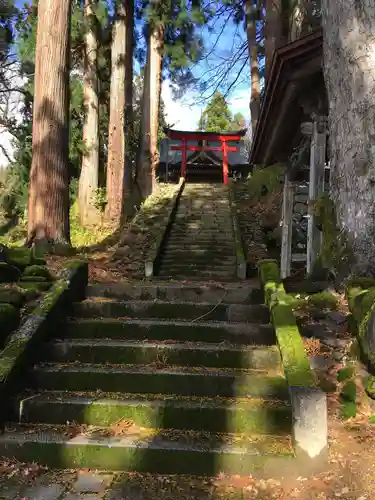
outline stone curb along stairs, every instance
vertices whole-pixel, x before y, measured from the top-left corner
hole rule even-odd
[[[22,388],[24,384],[23,376],[27,367],[32,364],[41,343],[54,327],[61,315],[66,316],[74,302],[81,300],[84,296],[88,281],[88,263],[81,261],[73,261],[68,264],[50,290],[40,299],[39,303],[21,326],[10,336],[4,349],[0,353],[0,423],[2,427],[7,416],[8,403],[12,395]]]
[[[288,385],[292,410],[292,433],[294,449],[297,456],[303,459],[311,460],[326,459],[328,448],[327,399],[325,393],[318,387],[305,350],[291,306],[285,301],[286,293],[281,280],[278,264],[276,260],[267,259],[259,262],[259,276],[264,290],[265,302],[269,309],[281,355],[284,372]]]
[[[162,251],[168,237],[178,207],[178,203],[185,186],[185,179],[181,177],[179,181],[178,186],[169,204],[167,214],[163,221],[164,225],[160,229],[158,236],[153,243],[152,247],[151,247],[145,260],[145,277],[150,278],[155,275],[155,270],[158,266]]]

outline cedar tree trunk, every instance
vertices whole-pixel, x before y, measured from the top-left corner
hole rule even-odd
[[[30,174],[28,214],[28,232],[27,241],[28,245],[44,243],[70,245],[69,222],[69,81],[70,27],[71,0],[61,0],[54,2],[47,0],[38,0],[38,19],[35,64],[35,81],[33,113],[32,152],[32,164]]]
[[[322,0],[322,6],[324,41],[324,74],[329,103],[331,190],[332,199],[336,207],[339,226],[344,230],[352,247],[356,262],[354,272],[375,274],[375,100],[375,11],[373,2],[361,2],[354,0]]]
[[[252,0],[246,0],[246,27],[248,46],[251,69],[251,90],[250,107],[252,130],[252,135],[254,135],[260,111],[260,80],[257,45],[256,38],[256,12]]]
[[[156,186],[156,170],[159,158],[157,141],[159,124],[159,115],[161,88],[162,68],[164,41],[164,27],[159,24],[151,28],[148,42],[147,59],[144,80],[144,84],[142,106],[142,115],[140,131],[140,147],[138,168],[138,184],[143,198],[145,198],[153,192]]]
[[[107,187],[107,217],[119,225],[124,214],[125,197],[130,197],[131,187],[131,175],[125,171],[131,168],[126,162],[126,138],[127,134],[125,113],[127,108],[131,107],[133,103],[126,103],[126,98],[129,94],[129,85],[132,80],[132,70],[129,63],[132,59],[129,53],[133,54],[133,37],[129,35],[128,30],[133,31],[133,15],[132,2],[125,0],[119,0],[116,12],[116,17],[113,29],[112,38],[111,61],[110,110],[109,121],[108,144]]]
[[[87,31],[85,35],[84,62],[84,97],[85,119],[83,129],[83,141],[85,148],[82,160],[82,165],[79,183],[78,201],[79,205],[79,210],[82,224],[87,225],[95,221],[96,211],[94,204],[94,198],[98,183],[99,159],[99,111],[97,63],[98,65],[98,48],[97,33],[95,11],[94,11],[97,0],[85,0],[84,12],[87,23]]]

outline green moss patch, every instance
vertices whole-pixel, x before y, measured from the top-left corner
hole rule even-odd
[[[11,332],[17,328],[20,322],[20,314],[19,309],[8,303],[0,303],[0,321],[1,327],[0,332],[0,344],[3,343],[6,338]]]
[[[259,273],[261,281],[265,291],[265,299],[266,303],[270,309],[272,320],[281,354],[284,371],[289,386],[297,386],[316,387],[316,382],[315,377],[311,369],[308,357],[303,344],[288,296],[280,280],[280,276],[277,262],[273,260],[266,260],[259,263]]]
[[[18,268],[15,266],[5,262],[0,262],[0,282],[14,282],[18,280],[21,274]]]
[[[353,402],[354,403],[356,402],[357,388],[355,382],[351,380],[348,380],[343,386],[340,393],[340,398],[345,401]]]
[[[46,261],[42,257],[37,255],[34,249],[26,247],[15,247],[11,248],[6,248],[6,260],[10,263],[22,270],[29,266],[33,264],[40,265],[44,265]]]
[[[284,173],[284,168],[277,164],[268,167],[255,170],[248,182],[248,191],[251,199],[255,202],[259,201],[262,197],[271,194],[280,188],[281,179]]]
[[[26,300],[24,295],[20,290],[13,288],[0,287],[0,303],[7,303],[19,308],[24,304],[25,300]]]
[[[367,379],[365,388],[366,392],[370,398],[375,399],[375,376],[372,376],[372,375]]]
[[[324,193],[316,202],[315,207],[315,219],[318,226],[321,227],[323,235],[321,248],[319,253],[317,265],[325,269],[331,269],[341,275],[347,275],[351,264],[353,260],[353,256],[346,237],[344,233],[337,225],[336,211],[334,202],[331,200],[328,193]]]
[[[355,402],[347,401],[342,401],[341,404],[340,408],[340,412],[341,418],[345,420],[356,417],[357,413],[357,406]]]
[[[343,382],[352,378],[354,374],[354,366],[348,366],[338,371],[337,380],[339,382]]]
[[[20,328],[11,334],[5,348],[0,354],[0,398],[11,393],[12,389],[9,385],[19,373],[19,368],[23,367],[32,361],[31,351],[31,347],[37,344],[42,340],[52,322],[56,320],[58,316],[65,313],[65,309],[68,301],[76,300],[80,288],[84,287],[87,283],[87,264],[83,265],[82,261],[77,268],[77,264],[69,265],[61,278],[27,318]],[[20,312],[8,303],[2,306],[4,311],[8,311],[6,314],[14,316]]]
[[[52,277],[47,267],[46,266],[36,265],[33,265],[26,267],[23,273],[23,279],[26,277],[38,277],[38,279],[43,278],[46,280],[52,280]]]
[[[319,308],[324,309],[329,309],[333,310],[337,309],[338,303],[338,299],[336,295],[329,291],[324,291],[319,293],[313,294],[309,296],[308,301],[309,305]]]

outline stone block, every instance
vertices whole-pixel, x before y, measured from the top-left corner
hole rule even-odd
[[[328,437],[327,414],[327,403],[326,394],[320,389],[313,387],[307,387],[291,386],[289,389],[292,406],[292,432],[295,451],[297,456],[310,459],[325,458],[327,451]]]
[[[62,500],[102,500],[102,495],[92,494],[94,495],[88,494],[90,495],[83,494],[69,493],[68,495],[62,498]]]
[[[64,491],[65,487],[59,484],[53,484],[49,485],[41,485],[29,487],[26,490],[22,492],[22,498],[26,498],[28,500],[58,500]]]
[[[112,482],[113,476],[109,474],[102,474],[88,473],[79,475],[76,481],[73,486],[74,490],[80,493],[100,493],[104,491],[110,484]]]

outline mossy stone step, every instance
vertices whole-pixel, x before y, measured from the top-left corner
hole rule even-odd
[[[160,394],[173,394],[185,396],[216,397],[257,397],[267,399],[273,399],[288,400],[288,389],[285,379],[278,375],[270,375],[266,372],[222,369],[192,368],[177,366],[158,369],[156,365],[119,365],[63,364],[43,364],[35,367],[29,374],[34,387],[45,390],[92,391],[143,393]]]
[[[226,435],[214,435],[203,444],[198,435],[194,440],[190,434],[180,435],[174,431],[153,433],[134,437],[106,437],[99,434],[79,434],[71,437],[68,427],[57,428],[43,425],[39,426],[18,426],[7,429],[0,437],[0,456],[15,458],[21,462],[37,462],[48,467],[60,469],[81,468],[89,468],[124,471],[150,472],[168,474],[215,475],[220,472],[242,474],[267,473],[271,475],[286,461],[285,467],[292,466],[293,454],[290,441],[286,438],[266,436],[249,439],[234,443],[227,444]]]
[[[215,305],[219,302],[225,304],[240,304],[263,303],[263,293],[260,287],[257,279],[248,280],[244,283],[227,284],[225,285],[212,283],[207,284],[176,282],[168,283],[164,281],[157,282],[155,278],[152,282],[146,283],[142,282],[136,283],[111,283],[89,284],[86,290],[87,297],[108,298],[123,300],[166,300],[186,302],[206,302]]]
[[[142,318],[151,318],[184,319],[195,320],[201,317],[206,322],[212,320],[218,321],[268,323],[270,318],[268,307],[261,305],[223,304],[218,304],[216,307],[211,304],[194,303],[170,301],[124,301],[108,300],[102,301],[89,299],[83,302],[74,304],[74,314],[78,317],[83,317],[88,318],[92,317],[113,318],[123,317]]]
[[[164,340],[212,342],[216,343],[226,341],[233,344],[247,344],[274,345],[276,340],[275,334],[272,325],[245,323],[231,324],[227,323],[174,321],[163,320],[97,319],[77,319],[64,323],[59,332],[61,338],[120,338],[138,340]]]
[[[238,368],[266,370],[277,369],[282,365],[278,346],[264,347],[256,347],[207,344],[201,343],[160,343],[130,341],[96,340],[85,340],[80,339],[71,341],[51,341],[43,345],[43,361],[71,362],[79,361],[83,363],[142,364],[148,364],[155,363],[161,365],[200,366],[223,368]]]
[[[223,270],[224,271],[203,268],[201,269],[196,269],[182,266],[178,267],[165,266],[161,265],[159,271],[158,276],[175,276],[173,277],[181,276],[185,276],[193,278],[201,278],[221,280],[222,279],[236,279],[236,268],[234,265],[229,271]]]
[[[167,429],[179,429],[211,432],[250,433],[259,433],[279,435],[290,434],[291,428],[291,407],[286,403],[275,401],[269,402],[257,399],[249,400],[236,400],[219,398],[215,399],[173,398],[167,398],[127,394],[101,394],[99,399],[97,394],[72,395],[68,393],[54,392],[46,392],[30,396],[20,397],[15,403],[15,418],[22,423],[64,424],[68,421],[80,424],[99,426],[110,426],[122,420],[132,421],[136,426]]]

